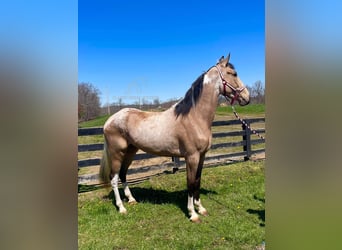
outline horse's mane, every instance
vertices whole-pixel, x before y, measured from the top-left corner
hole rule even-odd
[[[235,69],[234,65],[232,63],[228,63],[228,67],[232,69]]]
[[[203,81],[205,73],[203,73],[203,74],[199,76],[186,93],[184,97],[181,101],[176,104],[174,112],[177,117],[180,115],[185,115],[189,113],[191,109],[197,102],[202,92],[203,86]]]

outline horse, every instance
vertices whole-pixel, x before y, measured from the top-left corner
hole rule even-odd
[[[199,76],[194,82],[181,100],[163,112],[147,112],[132,108],[126,108],[122,109],[108,118],[103,127],[104,135],[104,150],[101,162],[99,175],[104,183],[110,182],[113,189],[117,208],[124,215],[127,211],[122,202],[118,188],[118,178],[122,183],[124,192],[129,204],[137,203],[128,186],[126,179],[126,174],[136,152],[140,149],[148,153],[160,156],[184,157],[186,164],[188,199],[187,207],[191,222],[200,222],[199,214],[207,217],[208,213],[200,201],[200,191],[201,175],[206,152],[210,149],[212,138],[211,128],[218,102],[219,95],[226,97],[232,104],[236,101],[242,106],[249,104],[249,92],[240,79],[233,65],[229,62],[230,52],[227,57],[222,56],[217,63]]]

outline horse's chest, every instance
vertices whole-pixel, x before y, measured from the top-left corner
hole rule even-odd
[[[206,136],[206,137],[199,140],[199,144],[198,146],[200,147],[197,147],[201,150],[200,151],[204,152],[208,151],[211,146],[211,135],[210,135]]]
[[[197,151],[204,152],[205,152],[210,148],[212,139],[211,132],[209,131],[198,129],[197,129],[192,132],[194,133],[189,133],[188,136],[189,144],[194,146],[195,147]]]

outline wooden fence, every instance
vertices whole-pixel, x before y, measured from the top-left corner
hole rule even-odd
[[[224,126],[224,132],[213,132],[213,141],[217,138],[222,138],[226,137],[229,138],[238,137],[242,139],[235,141],[237,140],[212,144],[210,151],[214,151],[218,149],[235,148],[242,148],[240,150],[228,153],[211,154],[207,154],[205,161],[205,164],[211,161],[215,161],[219,162],[236,157],[242,157],[246,160],[249,160],[252,154],[260,153],[265,151],[264,142],[266,142],[255,135],[244,125],[239,126],[240,130],[229,131],[231,126],[242,124],[237,120],[231,120],[227,121],[213,121],[212,128]],[[95,127],[93,128],[82,128],[78,129],[78,136],[83,136],[100,135],[104,133],[102,127]],[[95,151],[103,150],[103,143],[95,143],[91,144],[78,144],[78,152]],[[264,126],[263,128],[255,129],[255,131],[261,134],[265,134],[265,118],[254,118],[250,119],[245,119],[246,123],[252,127],[258,123]],[[86,159],[78,160],[78,169],[85,167],[100,165],[100,158],[90,158]],[[146,153],[140,153],[135,155],[134,160],[145,160],[160,157]],[[170,160],[172,165],[178,168],[185,162],[177,157],[172,157]],[[256,145],[260,146],[256,149],[252,148]],[[146,171],[146,166],[142,166]],[[96,178],[93,174],[93,179]]]

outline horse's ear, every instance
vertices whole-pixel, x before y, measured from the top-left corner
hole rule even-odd
[[[224,56],[220,56],[222,57],[218,60],[218,63],[220,63],[224,60]]]
[[[227,60],[227,63],[226,65],[227,67],[230,59],[230,53],[229,53],[226,60]]]

